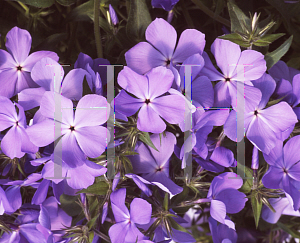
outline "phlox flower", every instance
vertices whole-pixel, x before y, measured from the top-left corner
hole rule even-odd
[[[1,148],[2,152],[12,159],[16,157],[19,158],[23,157],[27,153],[35,153],[38,151],[38,147],[33,144],[30,140],[27,134],[26,129],[27,125],[26,123],[26,119],[23,107],[18,104],[13,104],[7,97],[0,96],[0,131],[2,131],[9,128],[9,129],[1,141]],[[15,110],[18,109],[18,112]]]
[[[227,40],[220,39],[216,39],[210,48],[215,58],[218,67],[221,69],[222,73],[216,70],[209,58],[207,53],[203,53],[205,65],[201,71],[202,75],[206,76],[212,81],[219,81],[214,87],[215,94],[214,107],[230,107],[230,105],[236,108],[236,94],[237,90],[236,86],[236,82],[244,82],[248,85],[252,85],[250,81],[260,78],[266,70],[266,62],[263,55],[259,52],[252,50],[247,50],[241,51],[240,46]]]
[[[136,73],[128,67],[126,67],[118,74],[118,83],[124,89],[119,93],[115,99],[115,110],[129,117],[139,111],[138,114],[137,128],[142,131],[156,133],[161,133],[166,129],[166,125],[162,118],[173,125],[183,121],[185,112],[185,99],[180,95],[175,94],[163,95],[170,90],[173,79],[174,78],[172,72],[164,67],[158,67],[153,69],[144,76]],[[136,96],[137,98],[131,96],[126,92],[128,92]]]
[[[59,58],[56,53],[49,51],[41,51],[35,52],[29,55],[32,40],[30,35],[28,31],[21,29],[17,27],[14,27],[7,33],[6,38],[7,40],[5,45],[8,51],[0,50],[0,95],[10,98],[26,88],[39,87],[31,78],[30,73],[35,63],[39,60],[44,57],[49,57],[57,61]]]
[[[141,224],[141,225],[149,223],[150,219],[151,219],[152,207],[147,201],[140,198],[134,198],[130,205],[130,212],[125,204],[126,193],[126,189],[123,188],[113,192],[110,197],[112,209],[116,223],[110,227],[109,232],[108,231],[112,243],[131,243],[142,240],[147,240],[148,238],[141,233],[136,226],[136,224]]]
[[[73,104],[71,100],[50,91],[46,91],[42,99],[40,108],[41,114],[47,118],[46,119],[29,127],[27,130],[30,138],[35,145],[42,147],[48,145],[60,137],[61,137],[54,150],[62,154],[62,160],[69,166],[73,168],[84,164],[87,156],[94,158],[99,156],[103,153],[110,138],[107,128],[100,126],[107,121],[109,115],[110,109],[107,109],[108,104],[105,98],[96,94],[87,95],[80,99],[77,105],[75,113],[74,112]],[[55,112],[57,112],[55,108],[56,104],[54,96],[61,101],[62,120],[55,119]],[[55,124],[61,123],[61,134],[55,134]]]
[[[146,40],[149,42],[140,42],[125,53],[126,62],[129,68],[140,74],[144,74],[148,72],[153,68],[160,66],[164,66],[170,68],[174,74],[175,80],[174,87],[178,88],[180,85],[180,79],[179,74],[175,66],[194,54],[198,53],[202,54],[205,44],[205,35],[199,31],[194,29],[187,29],[183,31],[176,47],[177,37],[177,33],[173,26],[163,19],[161,18],[156,18],[147,28],[145,34]]]
[[[235,230],[231,228],[224,224],[218,224],[218,222],[214,219],[211,216],[208,220],[213,240],[214,243],[236,243],[237,241],[237,234]],[[226,219],[229,220],[229,219],[230,218]]]
[[[300,207],[300,195],[299,191],[300,187],[300,162],[299,164],[300,158],[299,149],[300,139],[299,135],[288,140],[288,141],[283,147],[283,142],[279,140],[276,140],[276,144],[269,154],[263,154],[266,161],[270,166],[269,169],[262,179],[263,184],[268,188],[277,189],[283,189],[286,193],[290,195],[293,200],[293,204],[294,210],[298,210]]]

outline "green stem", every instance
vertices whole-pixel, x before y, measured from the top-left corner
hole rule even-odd
[[[15,8],[20,12],[27,18],[28,18],[27,13],[26,15],[26,11],[24,11],[24,9],[19,6],[20,5],[13,3],[15,2],[7,1],[6,2]]]
[[[212,11],[207,7],[199,0],[192,0],[193,3],[197,5],[200,9],[210,17],[214,19],[224,25],[230,28],[231,27],[230,22],[230,21],[220,16],[215,16],[215,13]]]
[[[97,53],[98,58],[103,58],[103,53],[101,40],[101,36],[99,22],[100,10],[99,8],[100,4],[100,0],[95,0],[94,3],[94,32],[96,45]]]

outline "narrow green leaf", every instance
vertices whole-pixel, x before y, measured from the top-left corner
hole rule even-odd
[[[163,205],[164,210],[167,211],[168,211],[169,205],[169,195],[166,191],[165,195]]]
[[[243,26],[246,25],[247,26],[251,26],[251,22],[249,17],[247,17],[239,7],[231,0],[229,0],[228,3],[228,11],[230,16],[231,28],[231,32],[238,32],[245,33],[245,27]],[[244,21],[244,25],[243,24],[242,24]]]
[[[77,191],[77,195],[79,193],[88,193],[96,195],[106,195],[107,191],[109,187],[107,183],[105,181],[102,181],[98,182],[90,186],[86,189],[83,189],[78,192]]]
[[[178,224],[172,217],[168,217],[168,221],[170,222],[172,228],[173,228],[180,231],[190,234],[190,232],[185,228]]]
[[[293,38],[293,36],[290,36],[288,40],[287,40],[279,47],[274,51],[266,54],[265,57],[265,59],[267,63],[267,68],[269,69],[281,59],[286,53],[289,49],[291,45]]]
[[[129,0],[130,4],[130,6],[126,28],[127,35],[129,38],[133,38],[138,42],[144,39],[144,34],[146,29],[151,22],[151,18],[148,7],[147,8],[146,0]]]
[[[258,227],[261,211],[262,207],[262,203],[260,199],[259,200],[258,196],[257,192],[256,192],[251,195],[251,203],[254,217],[255,221],[256,228]]]
[[[143,133],[139,134],[139,140],[141,140],[143,142],[147,145],[159,152],[157,148],[155,147],[150,138],[150,136],[148,132],[141,132]]]
[[[261,39],[260,37],[260,41],[265,41],[271,43],[278,39],[279,38],[285,35],[285,33],[279,33],[275,34],[268,34],[264,35]]]
[[[245,173],[245,177],[251,177],[251,179],[246,179],[243,184],[243,186],[239,189],[241,192],[248,193],[251,191],[253,183],[253,178],[252,180],[253,175],[253,171],[249,168],[245,166],[244,168]]]
[[[220,39],[222,39],[229,40],[234,43],[235,43],[243,47],[248,47],[251,45],[247,42],[249,41],[244,40],[238,33],[234,33],[226,35],[217,37]]]
[[[300,239],[300,234],[299,232],[288,227],[284,224],[278,221],[277,224],[278,226],[293,237],[296,238]]]

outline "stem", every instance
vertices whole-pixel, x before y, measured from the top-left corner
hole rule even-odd
[[[26,11],[24,11],[24,9],[19,6],[20,5],[13,3],[15,2],[7,1],[6,2],[15,8],[20,12],[27,18],[28,18],[28,14],[27,16]]]
[[[99,8],[100,4],[100,0],[95,0],[94,3],[94,32],[96,45],[97,53],[98,58],[103,58],[103,53],[102,49],[101,38],[99,22],[100,9]]]
[[[182,1],[181,4],[183,14],[186,21],[189,27],[190,28],[194,28],[194,25],[192,20],[190,16],[186,7],[185,3]]]
[[[192,0],[192,2],[193,2],[205,13],[212,18],[224,25],[230,28],[231,27],[230,22],[230,21],[220,16],[215,16],[215,13],[208,8],[199,0]]]

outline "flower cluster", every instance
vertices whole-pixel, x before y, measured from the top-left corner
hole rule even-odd
[[[30,54],[31,36],[26,30],[15,27],[8,32],[5,45],[7,50],[0,50],[0,112],[1,150],[0,225],[5,231],[1,237],[0,242],[48,242],[104,242],[120,243],[197,242],[204,236],[211,237],[214,242],[235,242],[246,234],[234,221],[236,215],[246,215],[245,205],[251,201],[252,205],[264,203],[262,218],[267,222],[276,223],[282,214],[299,216],[300,202],[300,137],[297,133],[297,124],[300,117],[300,72],[289,68],[281,60],[268,71],[263,53],[250,49],[242,51],[239,45],[227,40],[217,38],[211,46],[212,60],[204,50],[206,43],[204,34],[195,29],[185,29],[178,39],[176,29],[162,18],[157,18],[147,28],[145,34],[146,41],[138,43],[125,53],[126,66],[118,73],[115,100],[110,100],[108,86],[112,85],[103,71],[110,64],[107,60],[99,58],[94,60],[86,54],[80,53],[73,69],[65,73],[56,53],[48,51],[39,51]],[[252,170],[248,170],[253,180],[243,180],[234,168],[241,165],[232,144],[241,144],[245,139],[252,149]],[[152,5],[170,11],[178,1],[153,1]],[[239,109],[240,97],[244,97],[244,110]],[[265,168],[265,174],[257,168]],[[116,14],[110,5],[111,14]]]

